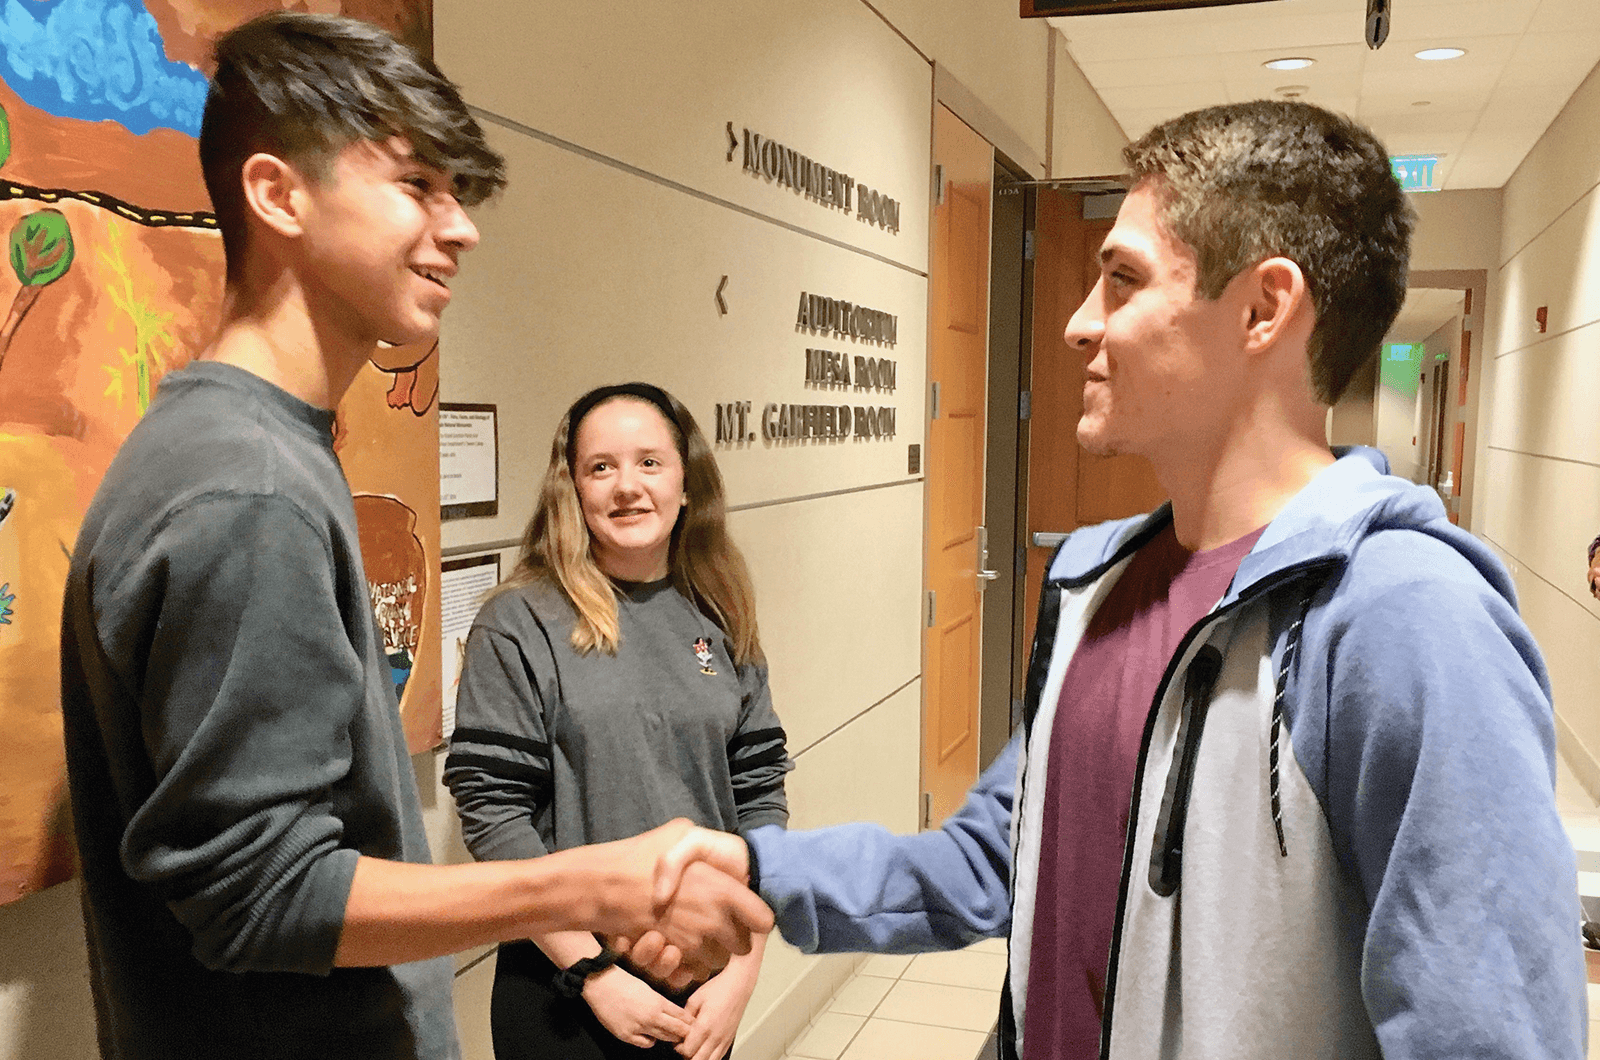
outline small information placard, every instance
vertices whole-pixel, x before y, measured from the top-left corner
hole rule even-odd
[[[441,517],[446,520],[467,517],[496,516],[498,512],[497,409],[493,404],[441,403],[439,407],[440,479]]]
[[[443,725],[443,736],[447,742],[455,727],[457,693],[467,637],[485,595],[500,582],[500,569],[498,552],[443,561],[441,574]]]

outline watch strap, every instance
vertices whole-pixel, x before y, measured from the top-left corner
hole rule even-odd
[[[554,974],[552,985],[557,993],[568,998],[577,998],[581,995],[584,984],[589,977],[613,966],[621,959],[622,955],[602,945],[600,953],[594,956],[580,959],[565,969],[560,969]]]

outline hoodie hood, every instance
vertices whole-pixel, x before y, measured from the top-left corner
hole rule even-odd
[[[1462,555],[1507,602],[1515,606],[1515,592],[1506,570],[1479,540],[1449,522],[1444,506],[1435,490],[1388,474],[1388,462],[1379,450],[1359,446],[1335,449],[1336,461],[1316,475],[1273,519],[1239,569],[1222,606],[1289,571],[1310,566],[1344,567],[1367,539],[1378,533],[1403,530],[1427,534]],[[1071,587],[1092,581],[1161,531],[1173,518],[1169,502],[1148,515],[1106,523],[1076,532],[1060,547],[1049,569],[1049,580]]]

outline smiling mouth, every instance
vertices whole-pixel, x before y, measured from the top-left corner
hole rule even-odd
[[[436,285],[443,290],[448,291],[445,273],[439,270],[417,267],[413,267],[412,271],[416,274]]]
[[[629,518],[648,514],[650,510],[639,508],[625,508],[615,510],[610,513],[610,517],[614,519]]]

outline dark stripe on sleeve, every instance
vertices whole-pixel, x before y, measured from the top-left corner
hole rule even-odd
[[[735,798],[737,803],[744,804],[764,797],[774,792],[783,792],[785,787],[783,776],[781,774],[768,782],[755,785],[742,786],[735,791]]]
[[[481,728],[462,727],[454,730],[452,745],[457,741],[471,742],[503,747],[524,752],[545,759],[550,758],[550,748],[547,742]]]
[[[786,748],[781,745],[755,755],[739,759],[732,763],[736,772],[743,772],[766,766],[782,763],[788,759]]]
[[[786,742],[786,733],[781,726],[751,731],[735,736],[728,744],[728,753],[731,757],[743,748],[776,740],[781,744]]]
[[[445,764],[446,771],[458,768],[476,769],[498,778],[520,781],[543,787],[551,785],[551,772],[547,767],[526,765],[491,756],[457,752],[452,751],[447,757]]]

